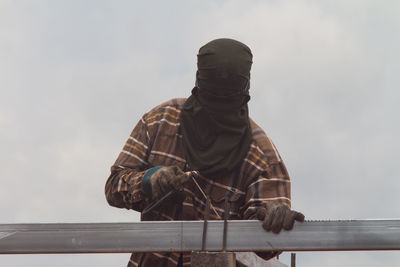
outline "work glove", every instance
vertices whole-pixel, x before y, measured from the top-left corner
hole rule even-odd
[[[162,166],[158,166],[150,169],[146,172],[143,178],[142,184],[142,188],[147,195],[151,196],[152,199],[155,200],[159,199],[172,190],[180,191],[183,190],[183,184],[189,180],[189,176],[184,173],[179,167],[175,166],[168,166],[164,167]]]
[[[268,202],[265,206],[257,209],[256,215],[259,220],[263,221],[262,226],[267,231],[271,231],[276,234],[280,232],[282,228],[286,230],[291,230],[293,227],[295,221],[304,222],[305,217],[302,213],[292,210],[285,205],[280,203]]]

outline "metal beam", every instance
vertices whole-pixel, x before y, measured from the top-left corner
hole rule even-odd
[[[0,254],[58,253],[126,253],[134,251],[197,251],[201,250],[202,231],[203,221],[169,221],[167,222],[111,223],[54,224],[0,224]],[[324,251],[347,250],[400,250],[400,220],[357,220],[355,221],[310,221],[302,223],[296,223],[293,231],[284,231],[277,235],[263,230],[259,221],[228,221],[228,229],[226,251],[264,251],[271,250],[294,251]],[[209,221],[205,248],[209,251],[218,251],[222,250],[223,221]]]

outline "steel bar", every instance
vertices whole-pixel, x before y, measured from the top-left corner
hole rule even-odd
[[[136,251],[199,251],[201,247],[203,221],[171,221],[169,222],[110,223],[62,224],[0,224],[0,254],[37,253],[126,253]],[[263,230],[260,221],[228,221],[228,231],[226,247],[226,251],[266,251],[271,250],[294,251],[325,251],[348,250],[400,250],[400,220],[360,220],[356,221],[321,221],[296,223],[292,231],[284,231],[279,234],[274,234]],[[208,251],[220,251],[222,247],[223,221],[208,221],[206,247]]]
[[[204,251],[205,249],[206,240],[207,236],[207,232],[208,222],[210,214],[210,203],[209,199],[206,199],[206,209],[203,224],[202,242],[201,250]]]
[[[230,206],[229,203],[228,198],[225,198],[224,211],[224,221],[223,232],[223,236],[222,251],[226,251],[227,231],[228,225],[227,220],[228,222],[228,219],[230,210]]]
[[[296,267],[296,253],[291,253],[291,267]]]

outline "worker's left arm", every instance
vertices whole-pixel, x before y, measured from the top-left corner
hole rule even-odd
[[[258,219],[263,221],[263,228],[268,231],[279,233],[282,229],[289,230],[293,228],[294,221],[304,221],[304,215],[298,212],[291,210],[291,202],[290,179],[285,165],[272,141],[266,137],[258,139],[256,143],[258,150],[253,153],[253,156],[249,156],[248,160],[259,167],[260,171],[251,179],[247,187],[245,208],[243,210],[243,219]]]

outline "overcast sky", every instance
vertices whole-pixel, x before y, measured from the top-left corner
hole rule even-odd
[[[24,1],[0,0],[0,223],[63,222],[129,222],[138,220],[138,213],[108,206],[104,196],[104,186],[110,168],[138,119],[152,107],[173,97],[188,97],[194,84],[197,50],[205,43],[216,38],[227,37],[236,39],[249,45],[254,54],[251,85],[250,115],[274,141],[286,164],[292,179],[292,207],[304,213],[308,219],[400,218],[400,190],[398,161],[400,157],[400,106],[400,1],[374,1],[362,0],[344,1],[157,1]],[[0,266],[126,266],[129,254],[94,255],[50,255],[0,256]],[[400,260],[400,252],[330,252],[326,253],[297,253],[298,266],[396,266]],[[289,256],[283,256],[281,260],[289,265]]]

